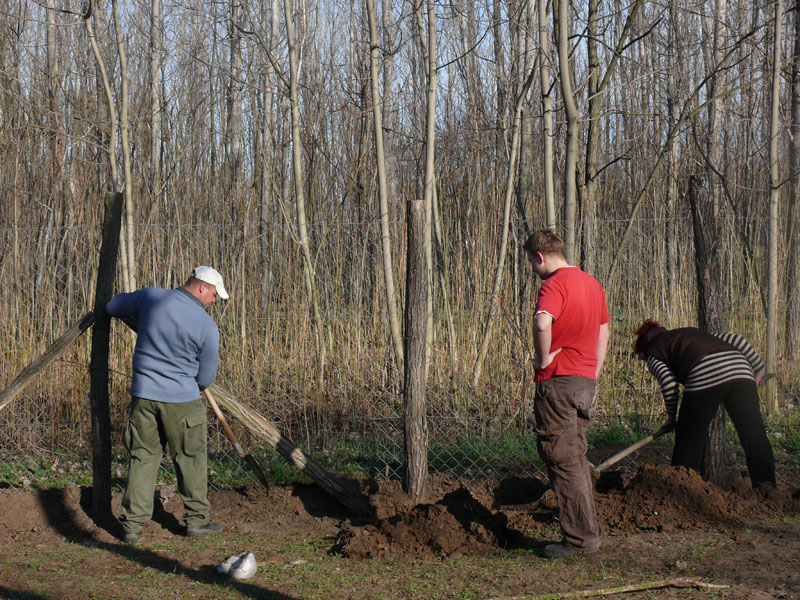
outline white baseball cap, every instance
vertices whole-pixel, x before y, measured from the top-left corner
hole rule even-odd
[[[224,286],[221,274],[213,268],[206,266],[199,266],[194,268],[190,276],[194,278],[215,286],[217,292],[220,298],[228,300],[229,296]]]

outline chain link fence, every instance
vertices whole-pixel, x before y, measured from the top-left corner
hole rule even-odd
[[[400,477],[403,459],[403,419],[400,369],[394,356],[388,320],[378,224],[370,223],[322,223],[313,228],[314,271],[324,331],[316,330],[293,228],[256,223],[150,224],[136,227],[136,279],[139,286],[178,287],[195,264],[210,264],[221,270],[232,298],[210,309],[221,330],[219,382],[244,403],[269,419],[324,467],[341,474]],[[515,222],[499,313],[479,386],[473,389],[471,378],[488,311],[491,280],[499,243],[474,244],[467,240],[496,240],[501,223],[485,221],[477,223],[446,223],[434,255],[434,326],[427,394],[430,470],[464,478],[543,474],[533,436],[531,316],[537,285],[519,250],[530,225]],[[684,219],[653,218],[636,221],[619,255],[614,281],[604,281],[612,317],[612,341],[599,392],[592,442],[598,445],[631,443],[653,431],[661,422],[663,406],[654,380],[630,354],[631,330],[646,316],[674,327],[694,321],[694,274],[691,260],[670,260],[675,251],[691,257],[691,225]],[[0,388],[9,384],[19,372],[92,307],[100,236],[98,224],[0,230],[0,281],[5,297],[0,306]],[[90,334],[85,334],[0,414],[0,486],[56,485],[60,482],[91,483],[91,417],[88,402]],[[757,348],[764,348],[765,323],[750,316],[762,314],[760,290],[742,259],[733,227],[722,245],[726,313],[733,316],[728,328],[748,336]],[[797,485],[800,473],[797,399],[800,381],[787,359],[778,371],[781,414],[769,422],[782,480]],[[125,455],[121,442],[128,406],[127,389],[135,337],[121,323],[113,325],[110,364],[112,439],[115,481],[124,483]],[[209,410],[210,471],[212,484],[219,487],[249,478]],[[232,423],[243,444],[280,479],[295,476],[278,457],[237,423]],[[405,255],[403,223],[394,223],[393,265],[396,288],[402,292]],[[620,242],[629,221],[598,222],[598,240]],[[609,271],[614,256],[596,251],[598,278]],[[738,466],[744,464],[735,434],[731,432],[728,451]],[[639,459],[635,454],[619,466],[634,469]]]

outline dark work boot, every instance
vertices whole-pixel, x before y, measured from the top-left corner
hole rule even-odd
[[[221,532],[223,528],[221,524],[216,522],[209,522],[203,525],[189,525],[186,529],[186,537],[194,537],[207,534],[211,534]]]
[[[123,541],[128,544],[134,544],[138,543],[140,535],[136,532],[126,532],[123,537]]]
[[[560,558],[574,556],[584,556],[598,552],[599,548],[591,549],[581,549],[566,543],[559,543],[557,544],[549,544],[544,548],[543,553],[546,558]]]

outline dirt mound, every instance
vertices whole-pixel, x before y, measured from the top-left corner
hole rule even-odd
[[[492,511],[483,504],[467,488],[461,487],[446,494],[437,503],[417,505],[409,511],[392,517],[379,519],[377,523],[363,527],[346,526],[338,536],[336,550],[349,557],[360,558],[389,556],[411,553],[417,555],[439,554],[452,557],[464,554],[481,554],[497,547],[507,547],[518,544],[522,537],[520,533],[508,528],[508,517],[501,512]]]
[[[537,547],[553,539],[558,512],[554,497],[544,481],[535,478],[509,477],[487,482],[462,482],[444,477],[431,477],[426,503],[413,506],[397,481],[373,481],[363,487],[376,516],[368,519],[351,513],[314,485],[273,486],[268,492],[259,486],[209,493],[213,517],[224,524],[226,534],[247,536],[270,532],[277,528],[290,537],[304,538],[308,531],[326,531],[335,542],[332,550],[351,557],[369,557],[486,555],[500,548]],[[696,472],[668,466],[643,466],[631,480],[609,472],[597,481],[595,496],[598,516],[606,534],[626,535],[639,531],[666,532],[680,530],[729,530],[778,517],[800,515],[800,491],[783,487],[768,493],[750,490],[748,479],[737,480],[731,489],[723,489],[702,480]],[[45,491],[0,489],[0,545],[6,540],[36,539],[39,543],[62,540],[93,540],[97,543],[115,543],[122,531],[115,518],[91,517],[91,488],[72,487]],[[142,537],[153,543],[183,535],[183,504],[174,487],[164,485],[156,493],[153,519],[145,524]],[[121,494],[116,493],[112,501],[113,515],[120,515]]]
[[[680,529],[727,529],[749,523],[754,523],[778,514],[800,514],[800,500],[797,493],[785,488],[774,491],[753,491],[746,480],[737,481],[732,490],[724,490],[713,484],[705,481],[696,472],[680,467],[646,465],[641,467],[633,480],[621,490],[613,490],[606,494],[595,494],[598,516],[606,531],[627,532],[636,530],[669,531]]]
[[[536,479],[511,477],[492,485],[460,487],[445,492],[446,482],[439,482],[429,503],[409,507],[398,484],[382,484],[370,499],[380,518],[375,522],[362,526],[348,525],[341,529],[334,550],[353,558],[396,556],[406,554],[424,556],[432,554],[450,556],[485,554],[495,548],[537,547],[545,543],[527,536],[552,537],[552,525],[558,514],[555,498],[544,482]],[[627,534],[638,531],[663,532],[696,529],[732,529],[743,525],[756,523],[777,515],[800,515],[800,492],[784,488],[767,492],[751,490],[746,479],[736,482],[730,491],[703,480],[696,472],[684,468],[644,465],[627,484],[619,473],[606,473],[598,480],[595,495],[598,517],[606,533]]]

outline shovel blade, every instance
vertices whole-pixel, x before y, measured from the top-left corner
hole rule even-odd
[[[251,454],[246,454],[244,458],[249,467],[256,475],[259,480],[264,486],[269,491],[269,483],[265,474],[256,460]]]

